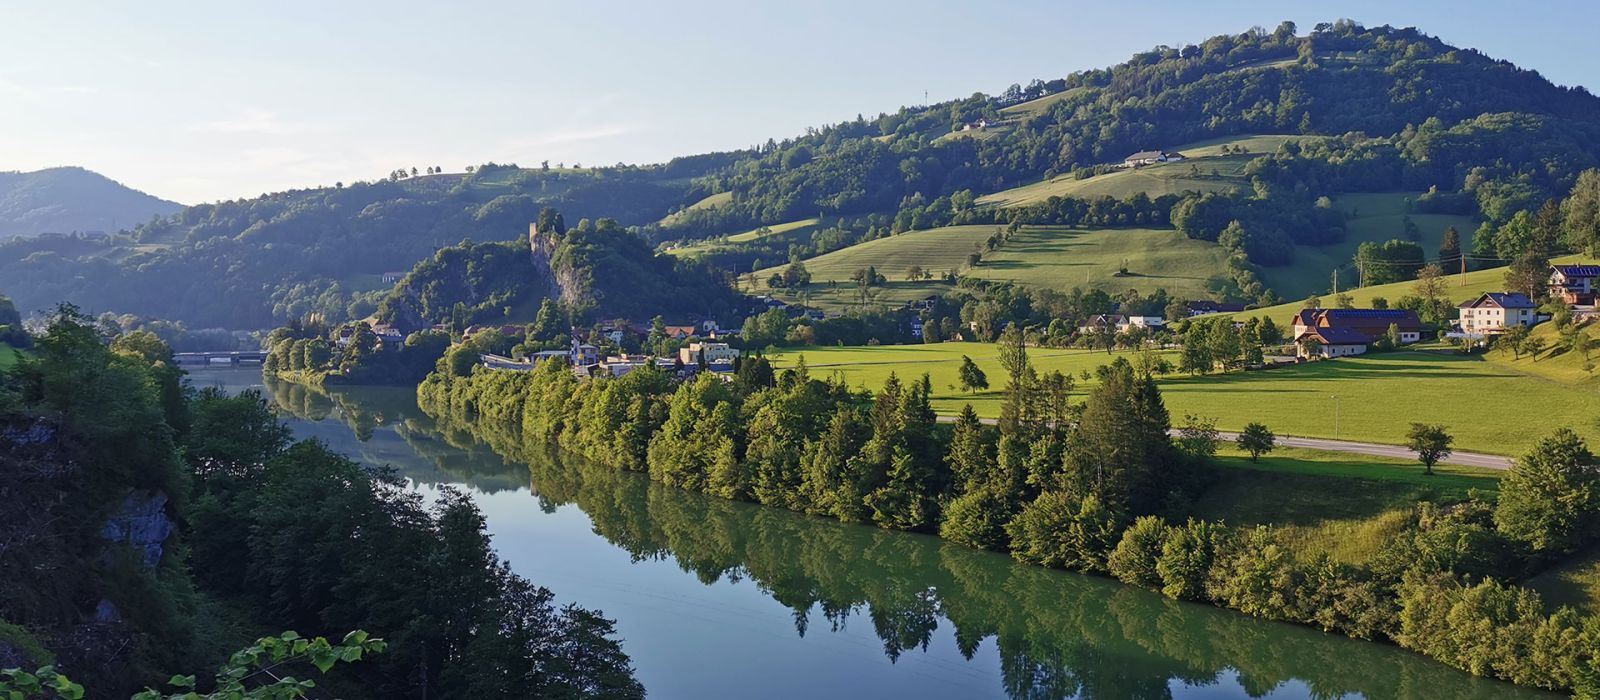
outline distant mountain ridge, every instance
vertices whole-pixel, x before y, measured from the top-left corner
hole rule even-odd
[[[41,234],[93,231],[115,232],[121,229],[131,229],[157,216],[164,217],[183,209],[183,205],[138,191],[87,169],[69,166],[44,169],[30,172],[8,171],[0,172],[0,239]]]

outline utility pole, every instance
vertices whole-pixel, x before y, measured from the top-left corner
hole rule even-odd
[[[1337,266],[1332,271],[1331,275],[1332,279],[1332,292],[1335,297],[1339,294],[1339,270]]]

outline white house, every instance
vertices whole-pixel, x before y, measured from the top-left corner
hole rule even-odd
[[[1306,350],[1306,339],[1315,339],[1321,345],[1316,355],[1324,359],[1364,354],[1368,348],[1370,339],[1365,335],[1352,329],[1337,327],[1312,327],[1296,337],[1297,357],[1310,357],[1311,353]]]
[[[740,351],[733,348],[727,343],[712,343],[694,342],[679,350],[679,360],[684,366],[697,365],[703,360],[707,365],[723,363],[730,363],[740,356]]]
[[[1462,332],[1469,335],[1498,334],[1513,326],[1531,326],[1538,322],[1535,304],[1522,293],[1502,293],[1488,292],[1473,300],[1461,303],[1459,307],[1459,323]]]
[[[1570,305],[1587,305],[1594,304],[1600,289],[1600,265],[1554,265],[1552,270],[1548,285],[1550,295],[1559,299]]]
[[[1164,324],[1164,318],[1159,316],[1127,316],[1124,321],[1117,324],[1116,327],[1118,333],[1125,333],[1134,328],[1141,328],[1156,329],[1161,328]]]

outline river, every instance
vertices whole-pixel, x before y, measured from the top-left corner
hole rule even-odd
[[[411,389],[345,388],[323,392],[277,382],[265,387],[255,368],[203,369],[191,373],[193,385],[261,389],[300,438],[315,437],[364,464],[392,466],[426,494],[453,487],[469,492],[485,514],[495,547],[517,572],[552,590],[558,600],[598,609],[614,620],[642,683],[654,698],[1071,698],[1550,698],[1554,696],[1469,676],[1390,645],[1356,641],[1293,625],[1262,621],[1213,607],[1177,602],[1109,580],[1019,564],[1002,555],[949,544],[932,537],[851,525],[667,488],[640,476],[556,455],[503,434],[481,436],[440,426],[417,408]]]

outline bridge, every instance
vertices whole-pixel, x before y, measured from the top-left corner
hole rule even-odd
[[[223,362],[236,365],[247,362],[263,363],[267,355],[266,351],[258,350],[254,351],[230,351],[174,353],[174,360],[179,364],[219,364]]]

